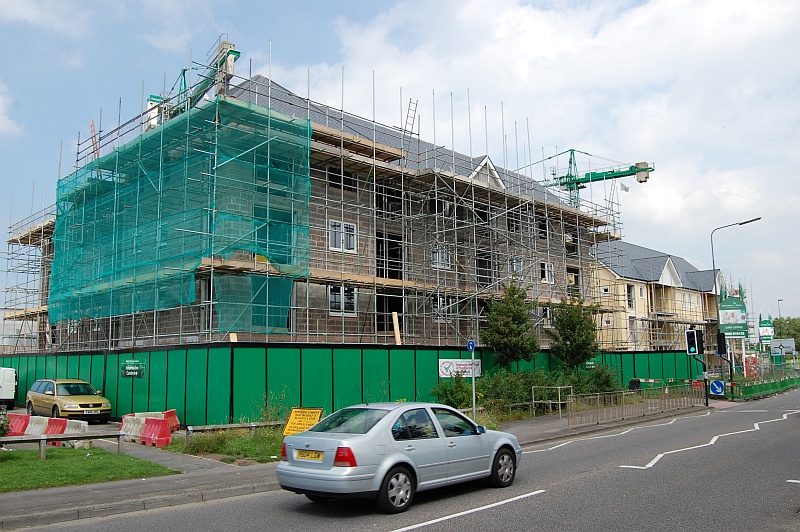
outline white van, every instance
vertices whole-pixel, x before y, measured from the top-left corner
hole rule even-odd
[[[5,405],[8,410],[15,408],[18,382],[16,370],[12,368],[0,368],[0,405]]]

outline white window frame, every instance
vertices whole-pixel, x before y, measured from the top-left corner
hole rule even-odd
[[[450,248],[445,244],[433,244],[431,251],[431,266],[433,269],[446,270],[450,270],[451,266]]]
[[[330,315],[357,316],[357,300],[355,288],[347,285],[328,285],[328,304]],[[335,308],[337,306],[340,308]]]
[[[646,297],[645,287],[642,285],[640,285],[639,288],[639,295],[640,299],[644,300]]]
[[[453,309],[455,305],[455,299],[450,296],[439,296],[432,298],[432,308],[434,316],[433,322],[439,323],[452,322],[455,313]]]
[[[329,220],[328,226],[329,244],[329,249],[333,251],[340,251],[346,253],[357,254],[357,242],[358,230],[356,224],[349,222],[344,222],[340,220]]]
[[[540,262],[540,274],[544,272],[544,276],[541,280],[542,283],[547,284],[555,284],[554,264],[551,262]]]
[[[509,258],[509,264],[508,262],[509,270],[509,275],[518,274],[516,275],[522,276],[524,267],[524,261],[522,257],[513,256]]]

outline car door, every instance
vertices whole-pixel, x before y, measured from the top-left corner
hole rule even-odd
[[[418,488],[446,481],[448,469],[448,453],[445,442],[425,408],[415,408],[406,411],[399,416],[392,427],[392,440],[395,450],[407,457],[416,466],[418,477]]]
[[[448,452],[448,479],[452,480],[462,478],[477,477],[489,471],[491,455],[491,441],[484,435],[478,434],[476,425],[458,412],[447,408],[436,407],[432,408],[437,421],[441,425]]]
[[[44,381],[44,385],[40,388],[40,392],[38,395],[39,402],[36,409],[44,415],[50,416],[51,414],[53,405],[55,401],[55,395],[56,391],[54,382],[50,381]]]

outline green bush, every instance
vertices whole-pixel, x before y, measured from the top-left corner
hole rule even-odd
[[[446,380],[442,380],[431,389],[431,394],[437,396],[439,402],[455,408],[466,408],[472,406],[472,390],[471,379],[465,379],[461,374],[458,374]]]
[[[0,437],[6,436],[10,431],[10,422],[6,413],[5,408],[0,408]]]

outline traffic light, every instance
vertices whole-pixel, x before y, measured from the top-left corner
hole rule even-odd
[[[705,353],[704,342],[703,331],[701,330],[695,330],[696,334],[697,346],[698,354],[702,354],[701,355]]]
[[[718,355],[727,355],[727,345],[725,333],[720,331],[717,333],[717,337]]]
[[[686,348],[687,354],[694,355],[699,354],[698,348],[697,331],[693,329],[688,329],[690,330],[686,330]]]

